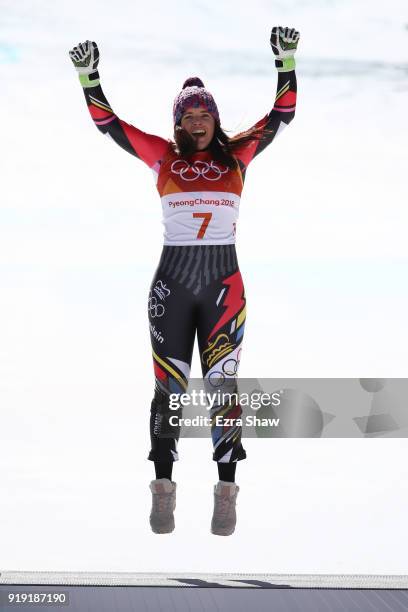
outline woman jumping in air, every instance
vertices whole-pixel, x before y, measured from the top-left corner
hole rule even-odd
[[[99,130],[110,137],[125,150],[146,163],[153,172],[156,186],[161,198],[165,231],[163,251],[148,295],[148,312],[155,378],[155,386],[150,415],[151,448],[148,459],[154,461],[156,478],[149,484],[153,497],[150,524],[153,531],[160,534],[173,532],[176,500],[176,483],[171,480],[173,462],[179,459],[177,447],[180,429],[169,423],[169,395],[187,390],[196,332],[205,386],[217,388],[225,381],[235,384],[240,359],[246,313],[244,288],[235,250],[235,238],[239,204],[248,165],[294,118],[296,103],[295,55],[300,33],[293,28],[273,27],[270,39],[278,75],[277,92],[272,110],[247,131],[230,138],[221,128],[219,112],[213,97],[198,77],[186,79],[173,104],[174,141],[148,134],[119,118],[111,108],[101,88],[98,70],[99,52],[95,42],[85,41],[68,52],[78,73],[90,114]],[[215,425],[216,415],[233,423],[242,413],[240,405],[232,399],[227,403],[216,405],[210,410],[213,460],[217,462],[219,480],[214,489],[214,509],[211,525],[211,533],[225,536],[233,533],[236,522],[236,500],[239,488],[235,482],[236,462],[247,457],[241,442],[242,428],[238,425]]]

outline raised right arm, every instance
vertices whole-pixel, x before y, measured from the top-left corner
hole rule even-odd
[[[95,42],[87,41],[73,48],[69,54],[79,75],[79,79],[82,86],[89,112],[99,131],[108,136],[129,153],[142,160],[151,168],[162,159],[169,147],[169,141],[157,136],[146,133],[122,120],[115,114],[105,96],[101,87],[97,68],[99,60],[99,51]]]

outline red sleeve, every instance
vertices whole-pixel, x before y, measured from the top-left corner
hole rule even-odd
[[[160,160],[164,157],[169,147],[169,141],[157,136],[146,133],[132,125],[127,123],[120,119],[118,119],[119,124],[123,132],[135,155],[147,164],[151,168]]]
[[[113,139],[116,143],[128,152],[143,161],[151,168],[162,159],[168,150],[171,142],[155,135],[148,134],[118,118],[110,106],[104,94],[100,85],[93,87],[84,87],[83,89],[90,114],[99,131]]]
[[[297,84],[295,70],[285,72],[278,72],[278,78],[277,91],[274,104],[273,109],[252,127],[260,129],[264,133],[261,140],[255,139],[234,150],[234,154],[246,168],[256,155],[266,148],[274,139],[290,122],[294,117],[296,108],[297,88]]]

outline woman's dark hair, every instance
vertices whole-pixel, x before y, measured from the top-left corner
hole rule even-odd
[[[208,148],[215,160],[232,169],[237,168],[237,161],[234,155],[234,151],[240,147],[255,140],[262,141],[268,138],[273,131],[263,128],[251,128],[232,137],[229,137],[216,120],[214,134]],[[181,126],[176,125],[174,131],[174,136],[175,142],[172,143],[174,151],[182,158],[188,160],[197,150],[194,138],[185,130]]]

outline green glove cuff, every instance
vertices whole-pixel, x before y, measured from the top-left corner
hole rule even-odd
[[[98,70],[94,72],[90,74],[79,74],[79,79],[81,84],[83,88],[95,87],[96,86],[100,83]]]
[[[286,72],[294,70],[296,65],[295,62],[294,56],[293,56],[283,59],[279,60],[275,60],[275,65],[278,71],[281,72]]]

